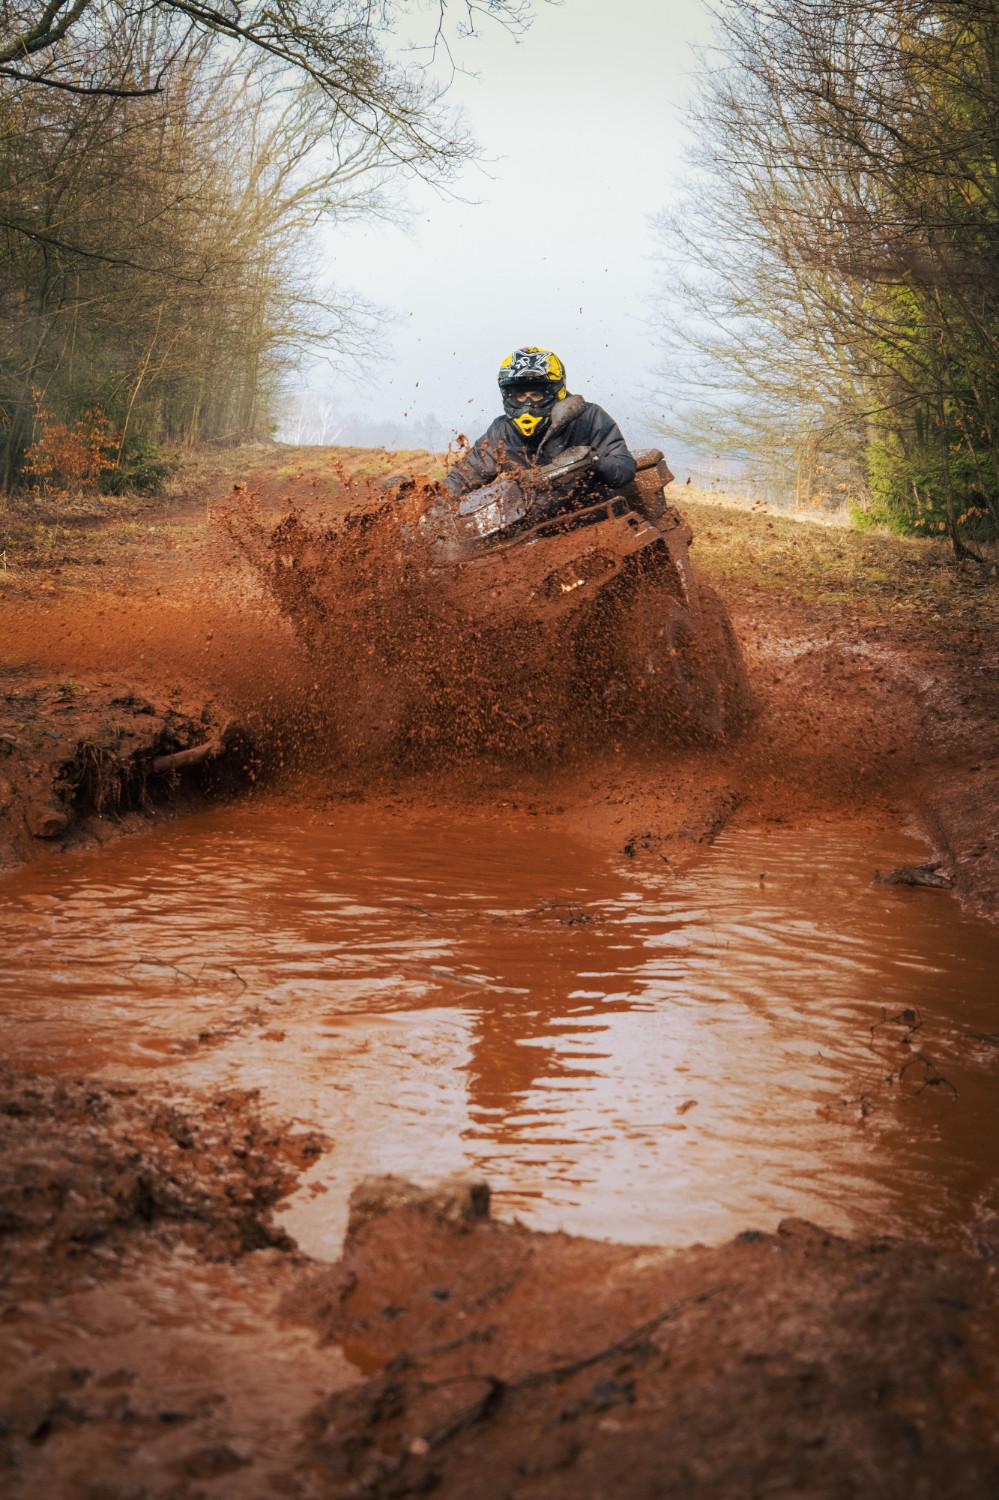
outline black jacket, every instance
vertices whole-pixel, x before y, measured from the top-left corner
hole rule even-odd
[[[617,425],[603,409],[577,395],[569,395],[556,405],[539,442],[527,442],[510,418],[504,415],[496,419],[468,452],[448,473],[445,483],[452,494],[459,496],[489,483],[503,470],[513,467],[526,468],[548,464],[572,446],[586,445],[593,449],[597,459],[596,474],[604,484],[616,489],[632,480],[636,472],[636,464]]]

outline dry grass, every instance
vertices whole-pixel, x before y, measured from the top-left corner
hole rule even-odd
[[[692,554],[696,566],[738,588],[800,600],[834,610],[857,610],[879,620],[944,632],[954,626],[996,633],[999,601],[999,579],[994,564],[989,571],[972,564],[957,565],[946,542],[894,536],[882,531],[859,531],[841,520],[792,515],[731,497],[713,495],[692,487],[674,488],[669,495],[690,519],[695,536]]]

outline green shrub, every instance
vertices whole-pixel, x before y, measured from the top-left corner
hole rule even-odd
[[[126,438],[117,464],[103,473],[100,479],[100,492],[119,495],[127,492],[148,495],[160,494],[165,483],[179,467],[180,457],[164,449],[152,439],[142,433]]]
[[[850,500],[847,507],[852,524],[859,530],[864,531],[871,530],[878,526],[883,526],[894,534],[908,536],[929,534],[927,527],[913,521],[904,509],[894,507],[888,504],[875,502],[867,509],[862,508],[856,501]]]
[[[880,524],[898,535],[942,538],[947,532],[946,505],[946,479],[942,465],[940,443],[932,433],[903,447],[898,435],[888,433],[872,444],[869,450],[869,480],[873,498],[869,511],[850,506],[851,519],[862,530]],[[955,428],[949,449],[948,464],[955,526],[959,533],[976,542],[992,539],[995,533],[983,491],[983,482],[994,492],[995,477],[989,455],[983,451],[972,455],[960,429]]]

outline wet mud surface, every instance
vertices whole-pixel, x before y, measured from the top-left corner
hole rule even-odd
[[[36,1294],[52,1277],[52,1267],[62,1268],[64,1289],[94,1270],[94,1261],[147,1239],[166,1249],[183,1242],[208,1260],[234,1259],[262,1247],[293,1248],[287,1236],[271,1221],[274,1204],[291,1190],[297,1170],[319,1155],[326,1145],[320,1136],[269,1134],[253,1110],[253,1096],[242,1092],[199,1101],[193,1112],[167,1097],[127,1086],[18,1073],[7,1067],[0,1076],[0,1126],[4,1165],[4,1232],[11,1237],[4,1267],[5,1289],[14,1296]]]
[[[992,685],[997,634],[973,587],[956,579],[896,610],[863,544],[796,542],[793,525],[696,508],[694,557],[725,597],[744,645],[759,711],[743,736],[717,746],[574,737],[559,748],[494,744],[477,756],[397,761],[340,753],[321,673],[223,538],[191,540],[199,493],[134,568],[16,575],[0,601],[10,672],[0,770],[9,783],[7,862],[65,849],[1,880],[6,1073],[0,1089],[0,1222],[7,1278],[0,1318],[0,1405],[5,1491],[34,1500],[425,1494],[478,1497],[982,1496],[996,1490],[994,1091],[999,1030],[995,917],[999,911],[999,770]],[[207,806],[233,783],[187,771],[158,793],[151,761],[217,735],[232,720],[241,728],[242,803]],[[246,476],[266,511],[356,503],[312,459]],[[881,885],[873,872],[939,861],[948,889]],[[483,1193],[425,1185],[455,1172],[489,1180],[494,1218],[483,1218]],[[101,749],[111,780],[72,783],[84,743]],[[780,549],[810,557],[793,590],[777,588]],[[72,814],[46,837],[29,828],[34,801]],[[390,1172],[424,1185],[373,1182],[347,1203],[359,1176]],[[829,569],[854,567],[849,599],[822,581]]]
[[[343,1259],[333,1267],[302,1266],[274,1251],[255,1251],[233,1264],[147,1255],[142,1265],[47,1301],[5,1306],[4,1452],[7,1492],[19,1496],[406,1496],[705,1496],[754,1495],[976,1497],[992,1493],[999,1478],[992,1417],[996,1395],[996,1232],[985,1228],[974,1258],[887,1239],[845,1241],[800,1219],[782,1220],[775,1234],[748,1231],[723,1246],[674,1252],[541,1234],[486,1218],[486,1190],[454,1182],[428,1194],[393,1178],[370,1179],[357,1190]]]
[[[906,1495],[976,1496],[993,1490],[998,1470],[990,1415],[995,1394],[995,1265],[988,1259],[955,1261],[912,1244],[844,1242],[801,1220],[784,1220],[775,1234],[747,1233],[728,1245],[674,1254],[532,1235],[517,1226],[455,1222],[453,1195],[408,1207],[392,1183],[372,1183],[359,1196],[396,1202],[395,1211],[359,1223],[338,1269],[308,1287],[312,1316],[373,1378],[364,1386],[336,1394],[309,1414],[304,1494],[552,1496]]]
[[[874,884],[874,869],[920,862],[927,846],[874,818],[753,826],[718,789],[685,802],[684,830],[652,829],[641,790],[593,823],[553,802],[426,823],[401,804],[327,809],[294,800],[200,813],[103,850],[34,866],[3,890],[7,1051],[24,1071],[4,1077],[0,1218],[9,1276],[0,1313],[0,1391],[7,1489],[15,1497],[380,1496],[830,1495],[981,1495],[994,1488],[996,1202],[992,1121],[997,1057],[996,928],[962,914],[950,891]],[[471,1172],[496,1188],[494,1220],[481,1217],[486,1193],[461,1186]],[[347,1201],[360,1176],[393,1170],[423,1185],[376,1178]],[[425,1185],[455,1171],[466,1175],[441,1192]]]
[[[919,864],[926,846],[868,821],[760,829],[733,824],[700,845],[622,835],[616,850],[585,836],[567,811],[466,816],[452,824],[415,818],[402,808],[324,812],[295,803],[203,813],[63,867],[41,866],[0,896],[0,919],[10,946],[0,984],[8,1055],[22,1067],[153,1081],[196,1093],[253,1087],[274,1118],[297,1118],[332,1141],[280,1217],[308,1253],[333,1259],[339,1251],[350,1189],[360,1176],[394,1170],[422,1178],[474,1172],[490,1181],[498,1212],[536,1227],[678,1246],[722,1239],[750,1223],[771,1226],[786,1214],[820,1219],[836,1231],[928,1235],[959,1248],[994,1206],[991,1104],[999,1053],[995,1038],[999,932],[962,914],[946,891],[877,885],[874,871]]]
[[[336,1359],[316,1354],[314,1336],[277,1326],[273,1308],[297,1286],[304,1264],[272,1210],[326,1143],[313,1132],[278,1130],[263,1121],[247,1091],[180,1101],[175,1092],[19,1073],[0,1071],[0,1231],[4,1247],[0,1285],[0,1470],[5,1494],[40,1496],[192,1493],[191,1480],[229,1476],[246,1462],[233,1448],[251,1449],[256,1461],[281,1457],[295,1440],[302,1407],[337,1385]]]

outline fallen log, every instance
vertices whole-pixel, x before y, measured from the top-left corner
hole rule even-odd
[[[152,770],[157,774],[195,766],[219,754],[225,749],[232,730],[234,726],[232,721],[227,721],[218,734],[211,740],[200,745],[155,758],[152,762]]]

